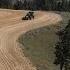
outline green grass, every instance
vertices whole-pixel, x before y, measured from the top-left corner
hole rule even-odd
[[[23,35],[23,34],[18,38],[20,39],[18,39],[21,44],[24,45],[24,52],[25,56],[29,58],[34,65],[35,66],[37,67],[37,70],[56,70],[56,66],[53,64],[55,57],[54,53],[55,49],[54,50],[55,45],[58,40],[58,36],[56,34],[57,30],[61,29],[58,27],[62,27],[61,28],[65,26],[66,26],[66,22],[68,21],[69,17],[68,18],[69,14],[68,16],[69,13],[65,13],[67,14],[61,12],[60,14],[62,15],[63,19],[63,23],[59,22],[60,24],[55,25],[51,25],[44,27],[36,29],[29,31]]]
[[[24,50],[25,56],[29,57],[30,59],[37,68],[39,70],[48,70],[46,69],[51,70],[55,70],[51,68],[53,67],[54,56],[54,46],[58,38],[57,37],[55,33],[55,30],[53,26],[47,26],[45,27],[33,30],[28,32],[24,35],[23,35],[19,38],[20,44],[21,42],[24,46]]]

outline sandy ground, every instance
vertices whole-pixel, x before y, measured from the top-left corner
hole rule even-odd
[[[17,40],[20,34],[21,35],[23,33],[24,33],[32,29],[38,28],[41,27],[48,25],[53,24],[57,22],[62,20],[61,16],[53,13],[47,12],[41,12],[39,11],[35,12],[35,19],[30,21],[29,20],[27,21],[23,21],[21,20],[22,16],[26,14],[26,11],[18,11],[8,10],[4,10],[0,9],[0,70],[36,70],[36,67],[34,67],[28,58],[24,56],[24,54],[21,49],[18,42],[17,41]]]

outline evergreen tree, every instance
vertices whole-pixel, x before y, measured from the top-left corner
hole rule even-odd
[[[26,11],[27,7],[27,1],[25,0],[24,1],[23,7]]]
[[[22,9],[23,9],[23,3],[21,1],[17,1],[14,5],[13,8],[17,10]]]
[[[0,7],[5,8],[9,8],[10,2],[9,0],[0,0]]]

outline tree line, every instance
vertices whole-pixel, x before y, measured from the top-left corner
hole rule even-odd
[[[70,70],[70,19],[68,23],[68,25],[64,28],[66,29],[61,30],[56,33],[59,37],[59,42],[57,42],[57,44],[55,46],[55,52],[54,52],[56,57],[54,61],[54,64],[59,65],[60,65],[60,70]]]
[[[19,1],[20,0],[15,0],[17,1],[12,4],[11,1],[13,0],[0,0],[0,8],[4,8],[17,9],[17,10],[21,9],[25,9],[26,11],[26,9],[33,10],[51,10],[64,11],[70,11],[70,0],[29,0],[31,1],[27,0],[23,0],[25,2],[22,2],[22,0]]]

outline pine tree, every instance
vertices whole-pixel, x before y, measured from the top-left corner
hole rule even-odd
[[[27,2],[28,1],[24,0],[23,9],[25,9],[26,11],[27,7]]]
[[[18,1],[14,4],[13,8],[17,10],[22,9],[23,9],[23,5],[22,1]]]

